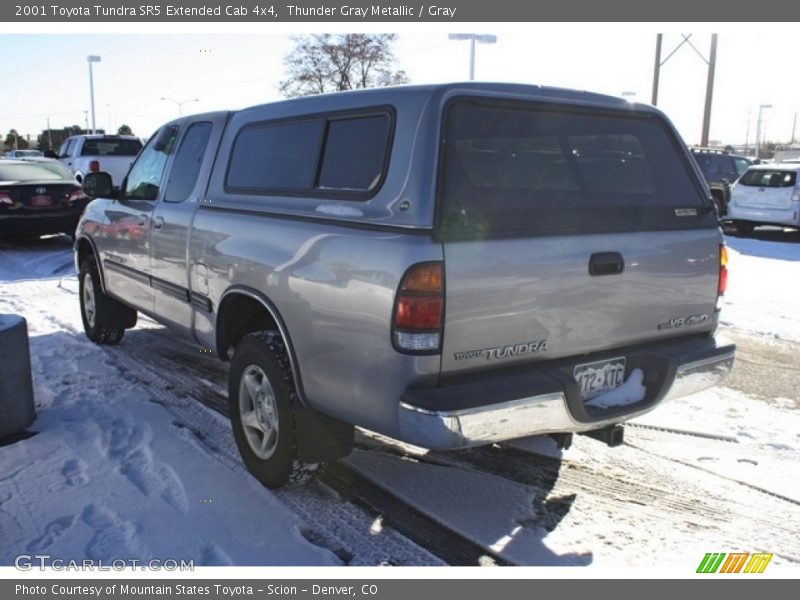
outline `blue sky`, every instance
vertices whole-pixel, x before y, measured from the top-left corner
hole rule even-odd
[[[35,28],[23,35],[0,31],[0,77],[8,85],[0,97],[0,130],[4,134],[11,128],[34,135],[46,127],[48,117],[53,128],[76,124],[84,125],[89,104],[87,54],[102,55],[102,62],[94,64],[96,126],[116,129],[122,122],[131,126],[138,135],[147,136],[161,123],[178,115],[177,105],[161,97],[182,101],[196,97],[200,101],[184,103],[184,113],[237,108],[279,99],[278,84],[283,77],[283,57],[291,47],[289,35],[272,28],[259,33],[253,28],[220,27],[220,34],[206,24],[202,34],[190,25],[171,32],[163,27],[137,27],[138,32],[100,35],[70,30],[69,35],[40,33]],[[636,101],[650,102],[656,31],[665,31],[663,57],[681,41],[679,32],[701,29],[690,25],[522,24],[463,24],[447,29],[392,24],[399,36],[395,48],[398,66],[406,70],[414,83],[465,80],[468,76],[468,43],[447,40],[448,31],[474,31],[498,34],[497,44],[477,46],[476,79],[555,85],[617,95],[634,91]],[[736,143],[754,140],[758,104],[772,104],[773,108],[764,112],[765,138],[786,141],[791,137],[793,118],[800,105],[797,69],[788,58],[795,53],[792,26],[761,24],[720,26],[716,82],[710,138]],[[706,78],[706,66],[690,47],[684,46],[663,66],[659,106],[672,118],[688,143],[699,143]],[[696,32],[691,39],[702,53],[708,54],[710,34]],[[304,32],[294,24],[294,33]],[[747,134],[748,111],[751,125]]]

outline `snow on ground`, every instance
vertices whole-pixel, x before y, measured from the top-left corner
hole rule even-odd
[[[75,274],[43,280],[28,279],[38,273],[71,272],[69,243],[65,250],[46,255],[31,249],[31,258],[4,254],[0,274],[0,311],[22,314],[28,321],[38,418],[31,429],[39,433],[33,438],[0,448],[0,564],[12,564],[16,554],[45,552],[64,559],[126,557],[142,559],[161,558],[193,559],[197,565],[307,564],[340,564],[331,552],[311,544],[301,536],[301,521],[253,479],[232,470],[203,451],[190,431],[176,426],[171,415],[155,403],[145,387],[135,381],[127,381],[102,350],[77,333],[78,318]],[[51,239],[46,246],[60,243]]]
[[[769,242],[758,239],[726,237],[729,254],[729,279],[722,319],[723,323],[764,335],[800,342],[800,294],[797,289],[800,278],[800,245],[786,232],[785,242]],[[782,232],[774,231],[776,236]]]
[[[109,352],[88,342],[81,332],[77,293],[69,243],[57,237],[34,243],[0,244],[0,311],[21,314],[28,320],[37,408],[36,437],[0,448],[0,566],[22,552],[45,552],[61,558],[185,558],[200,564],[438,564],[436,559],[387,528],[376,534],[354,508],[321,483],[300,491],[269,492],[247,475],[236,455],[227,421],[188,396],[170,392],[168,383],[139,365],[125,343],[147,343],[148,337],[131,335],[118,351]],[[800,564],[800,495],[795,484],[800,446],[800,417],[792,401],[757,399],[724,387],[667,404],[638,420],[639,424],[702,433],[702,438],[636,426],[626,428],[626,446],[612,449],[586,437],[576,437],[570,450],[558,451],[550,438],[530,438],[499,448],[442,454],[413,451],[403,458],[372,440],[377,449],[357,449],[347,461],[350,466],[438,520],[514,562],[535,565],[632,565],[679,564],[693,571],[703,554],[710,551],[775,551],[774,565]],[[796,292],[783,281],[797,281],[799,245],[730,238],[731,283],[723,319],[733,327],[800,340]]]

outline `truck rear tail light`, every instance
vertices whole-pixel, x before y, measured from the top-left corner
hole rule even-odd
[[[13,205],[13,201],[10,196],[10,193],[6,191],[0,191],[0,205]]]
[[[408,269],[402,279],[395,300],[393,323],[393,340],[396,348],[404,352],[419,353],[434,353],[440,351],[444,312],[444,272],[442,263],[420,263]]]
[[[791,200],[794,202],[800,202],[800,186],[796,187],[795,186]]]
[[[719,275],[718,282],[717,305],[717,310],[721,310],[722,302],[727,287],[728,275],[727,264],[728,266],[728,255],[726,246],[724,244],[720,244],[719,249]]]
[[[90,172],[99,172],[100,170],[100,164],[98,160],[91,160],[89,163],[89,168]]]

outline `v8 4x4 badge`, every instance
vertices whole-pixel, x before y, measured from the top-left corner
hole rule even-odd
[[[686,317],[673,318],[666,322],[658,325],[657,330],[675,329],[687,326],[691,326],[698,325],[707,321],[709,317],[708,314],[700,314],[696,315],[693,315]]]

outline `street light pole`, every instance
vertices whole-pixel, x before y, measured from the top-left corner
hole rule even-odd
[[[181,101],[178,101],[174,99],[166,97],[161,97],[161,101],[169,101],[175,103],[178,107],[179,117],[183,116],[182,115],[182,108],[183,104],[190,102],[199,102],[199,99],[195,98],[192,98]]]
[[[469,78],[470,82],[474,80],[475,70],[475,52],[476,42],[479,43],[493,44],[497,42],[497,36],[488,34],[449,34],[448,39],[457,41],[470,40],[470,57]]]
[[[757,123],[756,138],[755,142],[756,148],[755,158],[760,159],[761,139],[762,117],[762,113],[764,109],[772,108],[772,104],[760,104],[759,107]]]
[[[93,71],[92,64],[101,61],[101,57],[97,55],[88,55],[87,59],[89,70],[90,100],[90,104],[92,121],[92,133],[96,133],[95,103],[94,97],[93,76]]]

